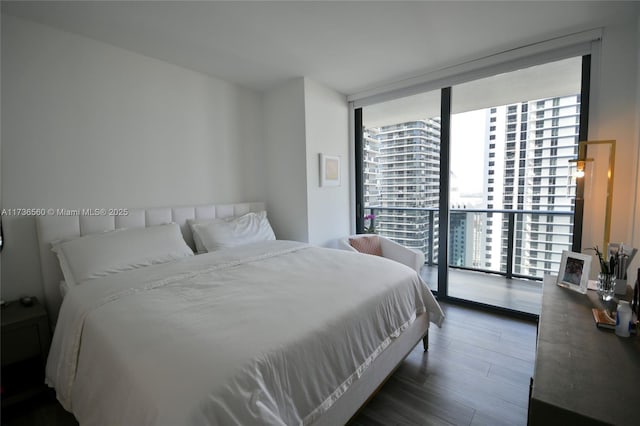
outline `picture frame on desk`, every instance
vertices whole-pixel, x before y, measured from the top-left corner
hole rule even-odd
[[[557,282],[558,286],[564,287],[586,295],[589,275],[591,268],[591,263],[592,259],[590,255],[568,251],[564,250],[562,254],[560,268],[558,273]]]

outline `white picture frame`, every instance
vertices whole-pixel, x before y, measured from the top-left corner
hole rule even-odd
[[[588,284],[589,275],[591,268],[592,257],[589,255],[568,251],[563,251],[557,279],[557,285],[564,287],[586,295]]]
[[[324,154],[319,154],[320,162],[320,187],[340,186],[341,182],[341,162],[339,156],[328,155]]]

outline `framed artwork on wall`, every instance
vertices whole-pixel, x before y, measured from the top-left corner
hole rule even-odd
[[[340,182],[341,178],[340,173],[340,156],[335,156],[323,154],[320,154],[320,187],[333,186],[340,186]]]

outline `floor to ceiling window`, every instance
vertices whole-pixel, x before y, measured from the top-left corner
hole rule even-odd
[[[451,173],[450,196],[451,200],[449,262],[451,267],[492,272],[510,277],[541,278],[546,274],[558,271],[563,250],[571,250],[573,242],[575,183],[571,175],[571,160],[576,158],[580,131],[581,85],[582,57],[574,57],[452,86]],[[448,296],[534,312],[541,298],[539,281],[511,280],[509,290],[504,280],[496,280],[496,285],[491,287],[479,286],[470,278],[449,281]]]
[[[369,106],[362,109],[362,146],[363,168],[362,173],[363,201],[367,219],[365,225],[368,229],[373,221],[376,232],[406,246],[422,251],[425,255],[427,264],[436,264],[439,246],[438,221],[440,178],[440,90],[402,98]]]
[[[361,166],[356,179],[361,192],[359,216],[374,214],[375,219],[359,220],[360,231],[374,223],[376,232],[425,253],[426,262],[423,275],[432,289],[442,296],[534,314],[539,310],[542,275],[558,270],[562,250],[576,249],[573,234],[582,221],[575,213],[576,186],[571,177],[571,159],[576,158],[578,141],[586,138],[586,123],[580,123],[587,107],[589,56],[579,56],[498,74],[445,88],[367,105],[357,109],[356,130],[359,134]]]

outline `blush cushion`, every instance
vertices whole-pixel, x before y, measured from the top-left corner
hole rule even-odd
[[[382,256],[382,251],[381,244],[380,240],[378,236],[366,236],[368,237],[349,238],[349,244],[359,252],[373,255]]]

